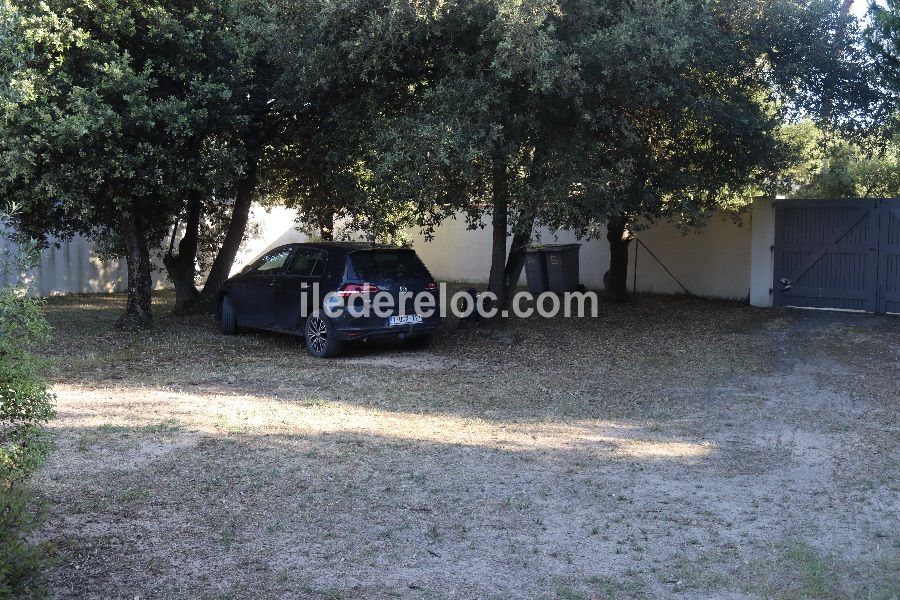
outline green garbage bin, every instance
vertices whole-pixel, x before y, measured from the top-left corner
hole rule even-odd
[[[542,250],[543,246],[533,246],[526,249],[526,275],[528,291],[535,296],[548,290],[548,282],[546,258]]]
[[[579,254],[580,244],[572,244],[545,245],[541,248],[545,256],[547,276],[547,289],[552,292],[559,293],[579,291],[580,276],[579,271]]]

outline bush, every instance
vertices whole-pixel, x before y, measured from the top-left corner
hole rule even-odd
[[[39,585],[39,580],[45,560],[44,556],[40,548],[29,542],[28,536],[40,523],[41,512],[36,504],[33,494],[27,486],[17,485],[4,489],[0,494],[0,599],[19,597],[28,595],[37,596],[43,595]]]
[[[0,288],[0,598],[36,593],[35,589],[42,561],[41,553],[27,539],[38,523],[39,512],[29,486],[29,478],[45,459],[50,447],[44,425],[53,415],[53,398],[40,371],[40,363],[33,350],[49,341],[51,328],[41,313],[42,301],[26,297],[27,288],[5,286]],[[19,271],[33,263],[36,247],[33,242],[21,242],[14,252],[6,251],[0,261],[0,276]],[[0,230],[5,221],[0,214]]]
[[[0,481],[15,482],[25,478],[41,463],[48,449],[42,425],[53,415],[52,398],[48,392],[46,383],[39,371],[39,362],[32,352],[35,346],[49,341],[49,326],[40,312],[41,301],[24,297],[15,289],[5,287],[0,289]]]

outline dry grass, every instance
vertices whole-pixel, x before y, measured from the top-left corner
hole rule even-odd
[[[756,310],[733,303],[650,297],[633,306],[604,306],[601,318],[513,321],[493,330],[450,321],[429,352],[409,352],[389,344],[357,347],[339,360],[310,359],[293,338],[262,333],[223,338],[208,317],[163,318],[149,335],[124,335],[110,329],[123,301],[118,295],[56,298],[47,307],[57,338],[47,354],[59,399],[56,451],[37,481],[52,507],[42,539],[59,560],[48,578],[57,597],[512,598],[776,597],[897,598],[900,565],[898,387],[900,320]],[[162,315],[171,299],[163,294],[156,311]]]

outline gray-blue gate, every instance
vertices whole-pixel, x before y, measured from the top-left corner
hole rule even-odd
[[[779,200],[775,206],[775,277],[773,292],[775,305],[854,310],[873,312],[900,312],[900,199],[875,200],[871,199],[818,200]]]
[[[900,199],[881,200],[880,213],[879,266],[878,277],[879,281],[878,294],[878,312],[900,313]]]

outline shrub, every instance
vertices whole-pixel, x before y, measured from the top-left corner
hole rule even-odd
[[[32,352],[36,345],[47,342],[49,338],[49,326],[41,314],[39,300],[24,297],[13,288],[0,288],[0,481],[14,482],[27,477],[40,463],[46,455],[48,449],[42,425],[53,415],[52,398],[40,373],[38,360]]]
[[[23,485],[16,485],[4,489],[0,494],[0,599],[19,597],[27,595],[42,596],[43,592],[39,585],[39,579],[45,560],[40,548],[29,542],[28,536],[40,523],[41,512],[30,489]]]
[[[53,398],[40,371],[40,363],[33,351],[50,340],[50,327],[41,312],[42,301],[27,297],[27,289],[19,286],[2,286],[0,290],[0,598],[34,593],[42,561],[40,551],[29,542],[28,535],[37,526],[39,513],[29,486],[29,476],[41,465],[49,450],[49,441],[43,425],[53,416]],[[36,248],[34,242],[22,241],[11,251],[7,250],[0,261],[0,275],[16,273],[33,264]],[[0,214],[0,231],[6,220]]]

